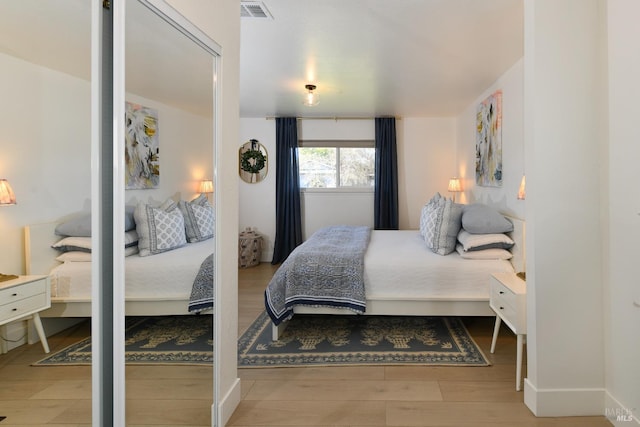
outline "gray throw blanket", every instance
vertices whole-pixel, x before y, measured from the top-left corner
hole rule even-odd
[[[370,227],[333,226],[318,230],[306,241],[295,249],[278,269],[265,291],[265,302],[266,310],[276,325],[291,317],[294,305],[324,306],[350,309],[358,313],[364,313],[366,308],[364,282],[364,257],[370,237]]]
[[[188,307],[188,312],[199,312],[213,307],[213,283],[214,279],[213,275],[214,271],[213,264],[213,254],[211,254],[202,262],[199,270],[193,284]]]

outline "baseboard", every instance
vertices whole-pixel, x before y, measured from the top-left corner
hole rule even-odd
[[[241,401],[241,396],[240,379],[238,377],[225,395],[218,399],[218,420],[217,427],[224,427]]]
[[[269,263],[272,261],[273,257],[273,251],[264,251],[263,249],[261,256],[261,262]]]
[[[524,401],[527,407],[538,417],[588,416],[602,416],[605,412],[605,389],[536,389],[528,379],[525,379],[524,392]]]
[[[640,425],[640,413],[634,413],[634,410],[625,407],[607,391],[605,395],[605,405],[604,416],[616,427],[630,427],[634,425]]]

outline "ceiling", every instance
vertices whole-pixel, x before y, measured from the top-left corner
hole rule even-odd
[[[240,84],[240,117],[291,116],[367,117],[385,115],[412,117],[457,115],[523,56],[523,0],[263,0],[263,4],[274,18],[241,18]],[[135,17],[149,12],[132,1],[127,1],[127,91],[201,114],[211,114],[211,93],[202,89],[211,78],[210,56],[192,53],[200,48],[158,19],[154,21]],[[90,66],[90,4],[84,0],[21,0],[0,2],[0,51],[88,80]],[[306,83],[316,84],[321,103],[313,108],[301,105]]]
[[[126,0],[125,79],[127,92],[158,101],[197,114],[210,117],[213,109],[212,81],[213,77],[213,58],[194,42],[153,13],[138,1]],[[84,0],[20,0],[0,2],[0,52],[89,81],[91,72],[91,3]]]
[[[263,0],[263,4],[274,18],[241,18],[240,112],[242,117],[260,117],[276,115],[315,116],[446,116],[457,115],[523,56],[523,0],[332,0],[312,1],[290,0]],[[314,107],[301,105],[306,83],[316,84],[321,103]]]

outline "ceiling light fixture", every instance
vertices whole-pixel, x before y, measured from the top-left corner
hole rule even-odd
[[[310,84],[308,84],[304,86],[307,90],[304,97],[303,104],[307,106],[314,106],[318,104],[319,102],[319,94],[312,92],[316,89],[316,85]]]

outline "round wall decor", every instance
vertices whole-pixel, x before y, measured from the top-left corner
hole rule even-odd
[[[268,160],[266,148],[255,139],[251,139],[240,147],[239,152],[239,175],[246,183],[256,183],[261,181],[266,177],[268,168]]]

